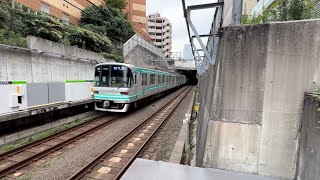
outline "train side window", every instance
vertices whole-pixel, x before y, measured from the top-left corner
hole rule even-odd
[[[162,83],[165,83],[165,75],[162,75]]]
[[[141,85],[144,86],[144,74],[145,73],[141,74]]]
[[[137,85],[137,74],[135,74],[134,77],[134,84]]]
[[[154,74],[150,74],[150,83],[151,85],[155,84],[155,75]]]
[[[161,84],[161,75],[158,75],[158,84]]]
[[[147,81],[148,83],[148,77],[146,73],[145,75],[145,85],[148,85]]]

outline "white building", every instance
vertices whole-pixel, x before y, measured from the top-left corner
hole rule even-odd
[[[159,13],[154,13],[156,14],[151,14],[148,16],[147,27],[148,33],[153,43],[159,48],[161,48],[166,58],[169,58],[171,52],[172,46],[172,26],[168,19],[163,17],[161,17]]]
[[[191,44],[185,44],[183,50],[183,59],[189,60],[193,60],[192,49],[190,45]]]

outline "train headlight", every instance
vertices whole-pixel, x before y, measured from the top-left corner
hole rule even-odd
[[[129,95],[129,92],[120,92],[121,95]]]

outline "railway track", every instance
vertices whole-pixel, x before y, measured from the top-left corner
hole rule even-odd
[[[120,116],[111,118],[101,117],[96,119],[79,125],[44,138],[26,145],[7,152],[0,155],[0,179],[10,175],[16,176],[20,176],[22,174],[16,171],[49,155],[62,148],[67,146],[72,143],[83,138],[92,133],[110,124],[116,120],[120,118]]]
[[[192,87],[186,87],[183,92],[171,101],[163,106],[156,112],[152,115],[145,119],[142,123],[137,126],[106,150],[97,157],[93,161],[89,163],[68,180],[89,179],[120,179],[121,177],[133,162],[153,138],[162,126],[169,118],[184,98],[188,93]]]

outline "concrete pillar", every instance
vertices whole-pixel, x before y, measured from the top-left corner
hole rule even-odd
[[[233,0],[233,12],[232,25],[239,25],[241,24],[242,10],[243,0]]]

